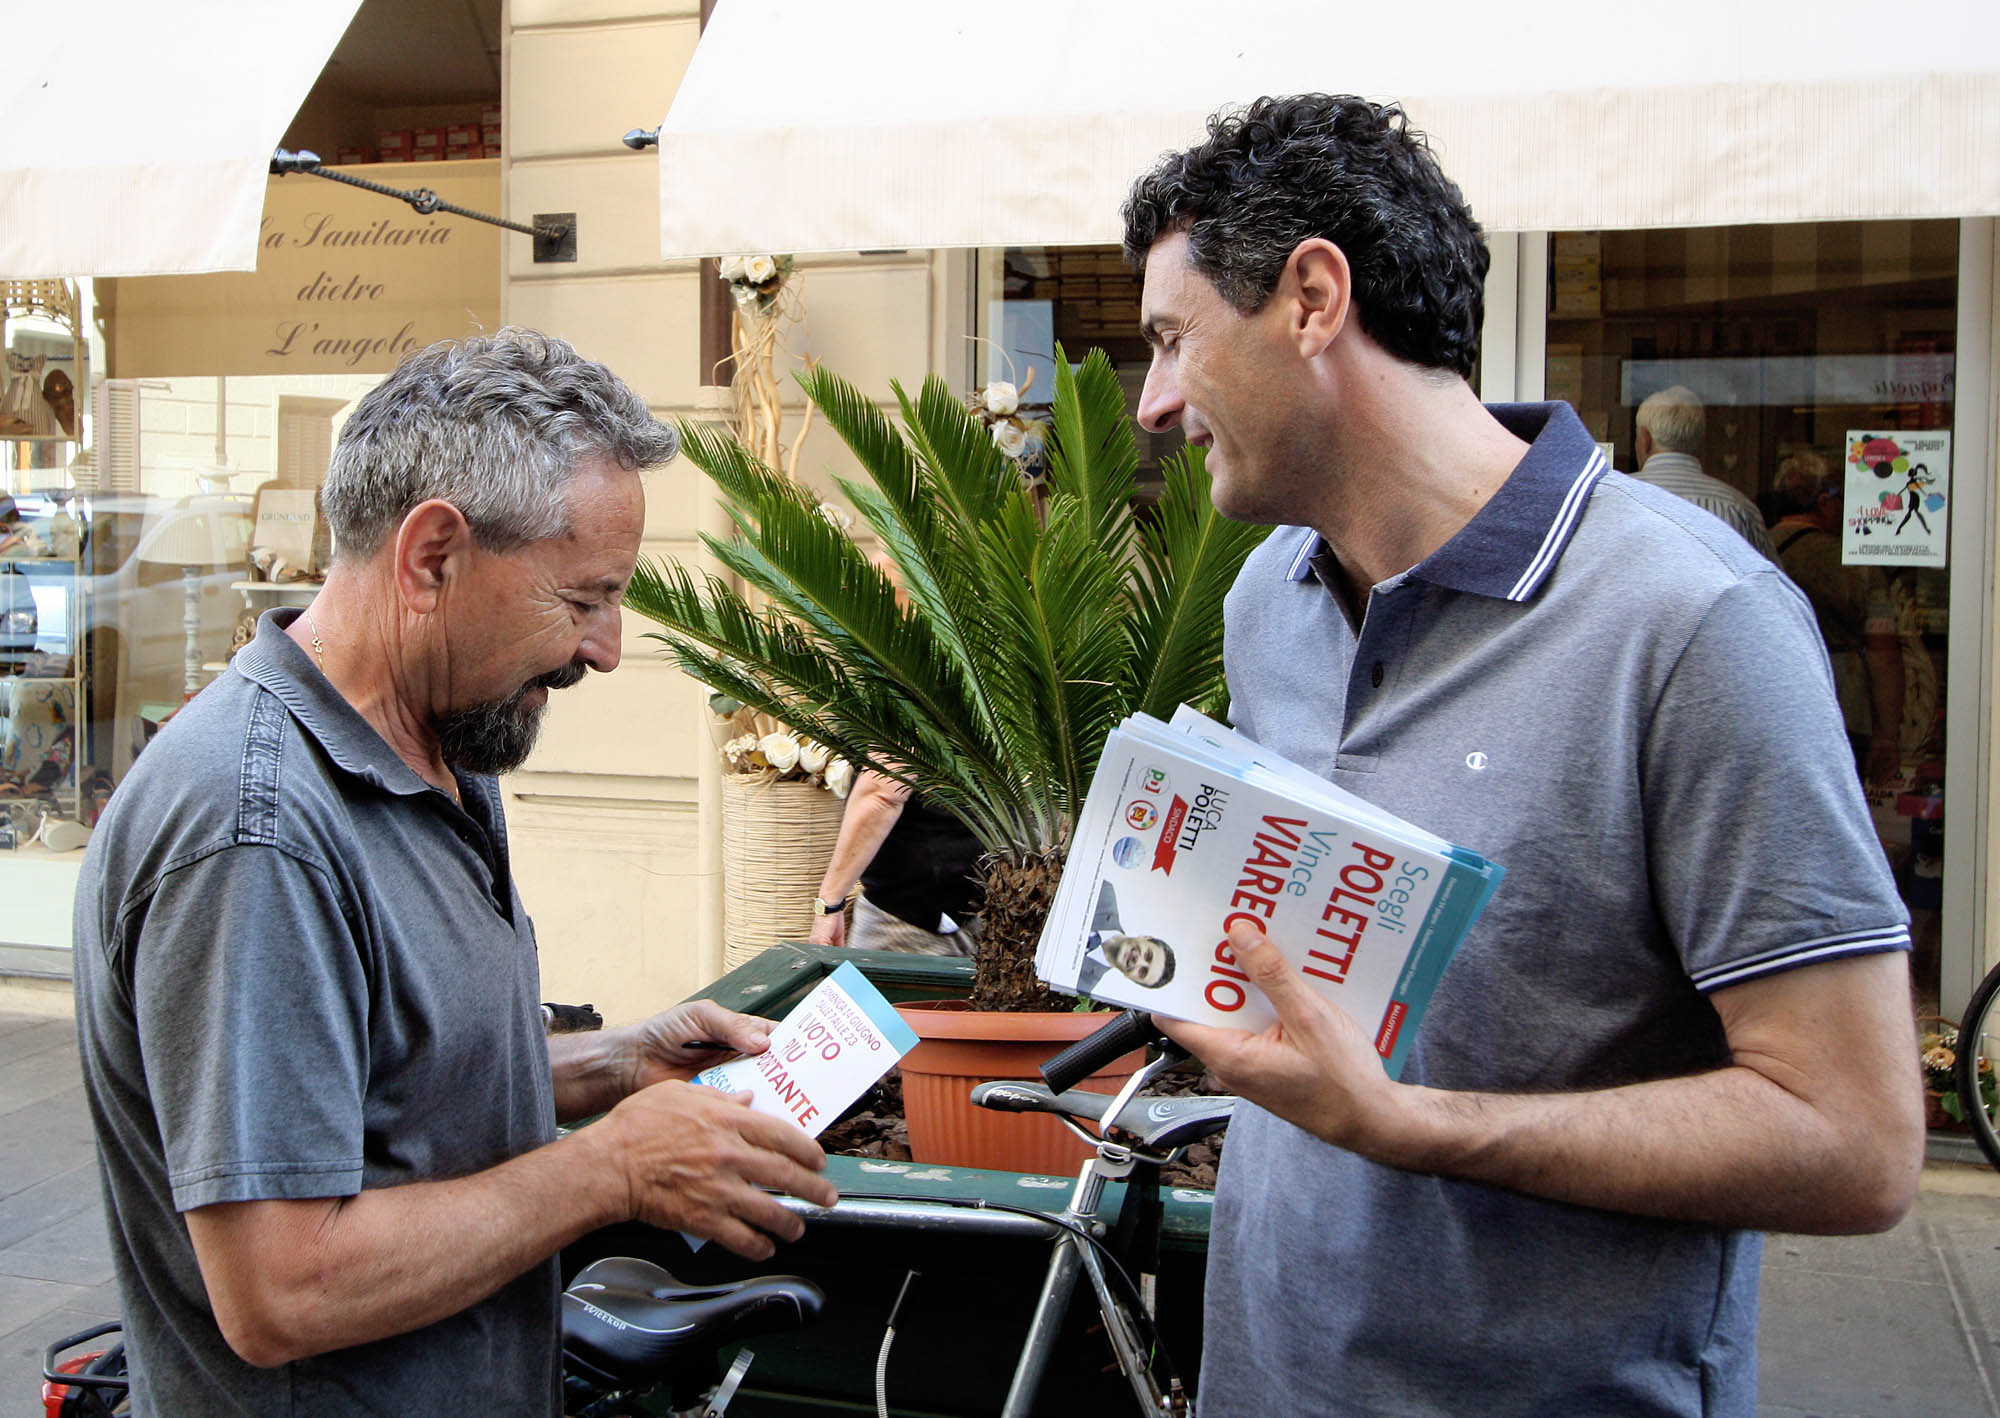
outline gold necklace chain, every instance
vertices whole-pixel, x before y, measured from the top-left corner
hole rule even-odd
[[[311,647],[321,672],[325,674],[323,644],[311,612],[310,607],[305,607],[303,612],[311,637]]]

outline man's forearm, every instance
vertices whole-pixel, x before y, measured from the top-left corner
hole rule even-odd
[[[603,1113],[623,1099],[635,1087],[634,1064],[626,1029],[550,1035],[547,1042],[557,1118],[566,1123]]]
[[[852,795],[818,893],[829,905],[838,905],[867,869],[905,810],[906,796],[888,791],[894,782],[870,771],[863,774]]]
[[[1375,1159],[1392,1165],[1491,1183],[1542,1198],[1613,1211],[1730,1227],[1827,1234],[1867,1233],[1889,1228],[1906,1210],[1921,1151],[1883,1147],[1879,1138],[1857,1137],[1754,1069],[1732,1066],[1709,1073],[1585,1093],[1514,1095],[1420,1090],[1416,1115],[1423,1120]]]
[[[217,1320],[232,1347],[251,1364],[274,1365],[402,1333],[436,1322],[476,1303],[590,1230],[627,1218],[632,1210],[616,1169],[596,1162],[588,1135],[577,1135],[469,1177],[368,1190],[346,1199],[234,1203],[193,1211],[186,1216]]]
[[[1875,741],[1899,744],[1906,693],[1905,673],[1899,642],[1895,636],[1870,635],[1865,642],[1863,662],[1868,674],[1872,719],[1872,733]]]
[[[1911,1202],[1922,1163],[1922,1107],[1914,1048],[1909,1045],[1907,964],[1894,952],[1814,964],[1721,989],[1712,994],[1733,1061],[1710,1072],[1623,1086],[1532,1095],[1450,1091],[1394,1082],[1383,1073],[1370,1033],[1303,983],[1279,951],[1239,924],[1229,937],[1239,964],[1276,1005],[1280,1023],[1258,1033],[1164,1021],[1166,1031],[1203,1058],[1226,1086],[1324,1140],[1387,1166],[1490,1183],[1559,1202],[1714,1225],[1843,1234],[1892,1226]]]
[[[1474,1178],[1575,1204],[1718,1225],[1835,1234],[1875,1231],[1895,1224],[1912,1200],[1923,1157],[1920,1084],[1908,1033],[1906,959],[1893,952],[1808,966],[1725,989],[1713,996],[1734,1061],[1711,1072],[1602,1090],[1540,1096],[1460,1094],[1418,1089],[1409,1116],[1417,1122],[1383,1161]]]

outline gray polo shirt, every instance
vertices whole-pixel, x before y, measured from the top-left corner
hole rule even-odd
[[[1606,1087],[1720,1066],[1729,1055],[1708,991],[1842,955],[1908,948],[1907,922],[1860,793],[1811,609],[1794,585],[1730,529],[1671,495],[1607,470],[1587,431],[1564,404],[1495,409],[1533,448],[1477,517],[1423,563],[1374,587],[1358,635],[1314,569],[1324,549],[1308,529],[1279,529],[1251,557],[1226,602],[1226,661],[1236,727],[1354,792],[1505,865],[1508,876],[1441,982],[1403,1078],[1449,1089],[1548,1091]],[[1204,1418],[1304,1415],[1697,1415],[1753,1418],[1759,1238],[1539,1200],[1492,1186],[1377,1167],[1249,1106],[1238,1108],[1224,1159],[1211,1244],[1201,1405]]]
[[[512,883],[498,791],[492,779],[458,775],[465,809],[415,775],[280,630],[296,612],[272,611],[229,670],[170,721],[119,787],[87,850],[74,916],[78,1022],[139,1415],[551,1414],[559,1408],[554,1259],[455,1316],[416,1332],[266,1370],[244,1365],[220,1338],[181,1213],[224,1201],[326,1197],[479,1171],[554,1139],[555,1123],[532,928]]]

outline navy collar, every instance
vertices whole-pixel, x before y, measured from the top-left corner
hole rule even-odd
[[[279,607],[261,615],[256,636],[231,659],[230,669],[277,697],[340,769],[385,791],[409,798],[433,793],[448,805],[451,798],[418,775],[320,672],[307,652],[283,632],[302,612],[294,607]],[[453,771],[471,816],[497,822],[500,812],[497,784],[490,777]],[[481,812],[470,813],[475,799]]]
[[[1487,405],[1488,411],[1510,432],[1530,443],[1529,450],[1503,484],[1465,527],[1406,575],[1454,590],[1515,601],[1531,600],[1552,571],[1574,533],[1591,490],[1609,467],[1589,432],[1567,403]],[[1318,533],[1305,529],[1286,576],[1296,582],[1314,574],[1313,559],[1325,550]]]

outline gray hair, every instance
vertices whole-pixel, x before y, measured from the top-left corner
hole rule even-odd
[[[581,459],[606,456],[627,470],[640,471],[671,460],[679,447],[676,433],[653,417],[643,400],[605,366],[583,359],[569,343],[554,336],[511,326],[489,336],[442,342],[409,356],[379,385],[365,395],[344,424],[322,488],[321,501],[340,559],[370,557],[413,508],[432,499],[447,501],[464,515],[480,547],[501,553],[569,530],[565,488]]]
[[[1802,449],[1787,455],[1779,462],[1772,484],[1773,505],[1783,514],[1815,512],[1821,497],[1829,493],[1839,497],[1844,495],[1844,479],[1838,465],[1817,452]]]
[[[1655,393],[1641,402],[1636,415],[1637,426],[1650,434],[1654,443],[1661,451],[1696,454],[1701,451],[1705,429],[1705,410],[1700,398],[1685,386],[1675,385]]]

